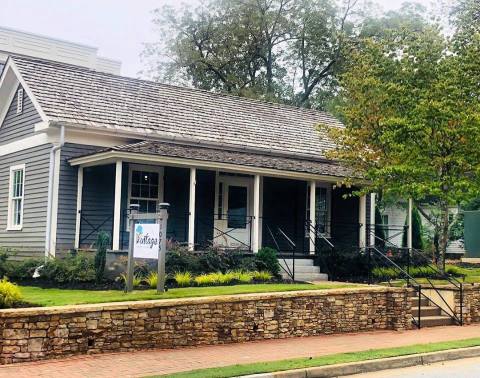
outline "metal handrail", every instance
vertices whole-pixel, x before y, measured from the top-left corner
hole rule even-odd
[[[295,280],[295,248],[293,251],[293,260],[292,258],[293,263],[292,268],[293,266],[293,273],[291,270],[284,257],[282,257],[282,259],[285,264],[286,270],[281,264],[280,266],[294,282]],[[278,242],[273,233],[269,225],[265,224],[266,227],[277,249],[277,251],[280,251],[280,247]]]
[[[421,284],[413,277],[401,267],[378,249],[374,246],[367,247],[369,251],[373,250],[375,252],[384,259],[391,265],[400,271],[408,280],[406,285],[415,289],[419,292],[419,296],[422,295],[426,298],[434,305],[444,312],[445,312],[444,308],[435,301],[421,292]],[[456,311],[454,311],[430,279],[427,276],[427,281],[429,282],[430,286],[437,294],[448,309],[451,312],[446,314],[450,316],[450,317],[460,325],[463,325],[463,311],[461,308],[461,314],[460,318],[456,315]],[[460,306],[463,307],[463,289],[461,286],[460,290],[461,302]],[[369,253],[369,260],[371,256]],[[415,284],[411,284],[412,281]]]

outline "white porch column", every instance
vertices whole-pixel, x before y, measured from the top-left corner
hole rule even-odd
[[[81,215],[82,198],[83,192],[83,167],[79,165],[78,169],[77,178],[77,202],[76,208],[77,210],[76,215],[76,219],[75,240],[74,245],[75,249],[79,249],[80,237]]]
[[[253,231],[252,246],[252,252],[257,253],[259,249],[260,245],[260,232],[261,234],[260,227],[260,175],[254,175],[253,196],[253,228],[252,233]]]
[[[359,230],[359,246],[362,248],[366,247],[366,217],[367,213],[366,208],[366,195],[364,195],[359,198],[359,221],[360,225]]]
[[[371,193],[370,196],[370,232],[369,236],[370,236],[369,244],[372,246],[376,245],[375,244],[375,227],[376,221],[375,217],[376,207],[376,193]]]
[[[190,171],[189,199],[189,207],[188,230],[188,250],[194,250],[195,238],[195,203],[196,189],[195,191],[196,183],[196,168],[191,168]]]
[[[310,198],[309,207],[309,213],[310,215],[309,220],[310,224],[309,231],[309,241],[310,239],[309,246],[310,254],[315,254],[316,225],[316,208],[315,204],[316,198],[316,181],[310,181],[309,186],[309,200]]]
[[[410,250],[413,246],[413,242],[412,223],[412,218],[413,202],[412,198],[409,198],[408,203],[408,209],[407,218],[408,216],[407,223],[407,246]]]
[[[120,234],[121,212],[121,204],[122,182],[122,160],[116,160],[115,179],[114,207],[113,227],[112,248],[114,250],[120,250]]]

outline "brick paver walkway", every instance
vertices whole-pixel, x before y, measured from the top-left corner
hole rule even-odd
[[[284,339],[214,346],[208,346],[170,350],[159,350],[112,354],[103,354],[77,357],[61,360],[53,360],[0,366],[0,377],[47,377],[51,378],[110,377],[138,377],[156,374],[164,374],[201,368],[286,359],[330,354],[410,345],[414,344],[480,337],[480,324],[461,327],[454,326],[430,328],[402,332],[384,331]]]

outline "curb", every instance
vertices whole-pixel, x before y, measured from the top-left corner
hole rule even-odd
[[[480,347],[468,347],[470,348],[453,349],[441,351],[404,356],[350,363],[299,369],[269,373],[265,373],[243,376],[243,378],[326,378],[372,372],[390,369],[395,369],[414,366],[423,365],[439,362],[480,356]]]

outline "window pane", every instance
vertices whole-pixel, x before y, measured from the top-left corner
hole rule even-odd
[[[140,177],[141,173],[138,171],[133,171],[132,174],[132,183],[138,183],[136,184],[140,183]]]
[[[228,186],[228,228],[246,228],[247,208],[247,188],[238,186]]]
[[[141,185],[140,188],[140,197],[145,198],[150,198],[149,195],[149,186],[147,185]]]
[[[149,198],[158,198],[158,186],[156,185],[151,185],[150,188],[150,194]]]
[[[134,197],[139,197],[140,195],[140,185],[132,183],[131,192],[131,196]]]

